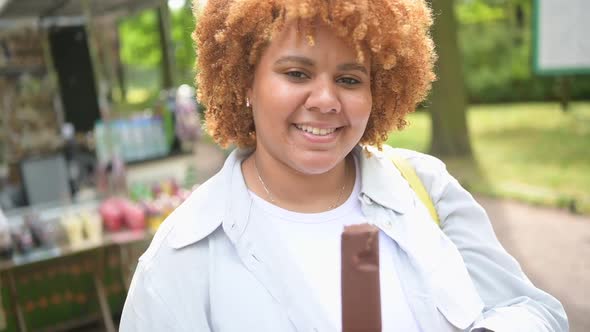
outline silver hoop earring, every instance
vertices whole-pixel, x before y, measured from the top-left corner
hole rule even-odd
[[[250,108],[248,107],[250,107],[250,103],[249,98],[246,98],[246,107]]]

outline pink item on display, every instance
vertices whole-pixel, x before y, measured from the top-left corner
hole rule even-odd
[[[146,225],[146,219],[144,209],[138,205],[128,201],[122,201],[121,205],[124,217],[124,221],[128,228],[132,230],[138,230],[145,229]]]
[[[132,202],[124,198],[113,197],[106,200],[102,203],[99,210],[104,222],[105,227],[108,231],[113,232],[119,231],[124,225],[131,230],[138,230],[145,229],[146,225],[146,218],[144,209],[139,205]]]
[[[108,231],[113,232],[120,230],[123,224],[124,215],[122,210],[120,206],[120,198],[109,198],[102,203],[99,209],[100,214],[103,220],[105,227]]]

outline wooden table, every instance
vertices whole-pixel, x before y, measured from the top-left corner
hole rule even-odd
[[[123,284],[128,287],[134,268],[132,257],[137,257],[131,254],[134,245],[145,243],[152,238],[152,234],[147,231],[124,231],[115,233],[106,233],[100,243],[87,242],[77,247],[66,246],[34,251],[24,256],[14,256],[12,260],[0,261],[0,275],[8,282],[10,302],[15,308],[17,326],[19,331],[27,332],[28,330],[23,309],[19,299],[18,287],[16,285],[15,277],[22,273],[26,273],[36,268],[42,268],[42,265],[56,264],[62,260],[80,258],[89,258],[95,261],[92,270],[94,287],[100,310],[100,316],[107,332],[112,332],[116,331],[102,278],[105,266],[105,254],[106,248],[115,246],[119,248],[119,262],[121,269]],[[145,250],[146,246],[140,249]]]

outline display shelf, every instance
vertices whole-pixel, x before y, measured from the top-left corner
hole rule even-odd
[[[47,67],[40,65],[39,66],[19,67],[0,67],[0,77],[16,77],[24,74],[28,74],[38,76],[47,74]]]
[[[40,263],[51,260],[58,259],[62,257],[75,255],[114,245],[125,245],[148,240],[152,235],[148,230],[125,230],[111,233],[105,233],[101,242],[94,242],[86,241],[76,246],[65,246],[49,248],[37,248],[26,254],[21,254],[15,255],[10,259],[0,260],[0,271],[18,268]]]

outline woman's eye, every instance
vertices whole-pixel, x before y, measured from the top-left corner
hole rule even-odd
[[[300,71],[290,71],[285,73],[287,76],[298,79],[302,79],[307,78],[307,75],[304,73]]]
[[[348,85],[355,85],[361,83],[360,81],[354,78],[348,77],[345,77],[338,79],[338,82],[341,83]]]

